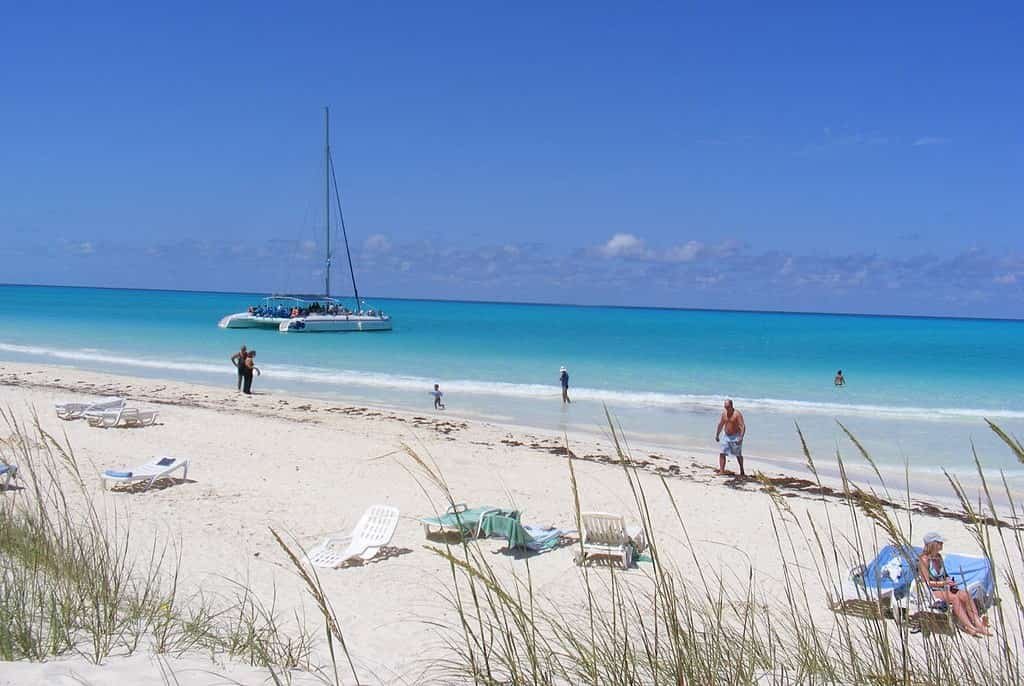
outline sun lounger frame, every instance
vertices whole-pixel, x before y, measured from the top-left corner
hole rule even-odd
[[[363,514],[350,535],[332,535],[306,554],[307,560],[316,567],[336,568],[353,559],[369,561],[385,546],[392,540],[401,513],[397,507],[382,505],[373,505]]]
[[[600,512],[583,512],[581,516],[581,529],[580,539],[581,549],[577,552],[576,563],[583,566],[593,558],[604,558],[620,561],[624,570],[632,565],[633,555],[643,550],[646,546],[645,536],[642,527],[637,526],[627,527],[623,516],[616,514]]]
[[[447,509],[445,513],[439,517],[424,517],[419,520],[423,526],[425,535],[428,539],[431,535],[441,534],[440,535],[456,533],[460,535],[470,534],[475,538],[480,538],[484,519],[492,514],[506,512],[501,508],[489,508],[482,511],[475,525],[470,525],[471,531],[467,531],[467,526],[460,521],[454,525],[448,525],[435,521],[443,517],[460,515],[470,509],[465,503],[457,503]]]
[[[82,418],[88,411],[101,411],[121,408],[124,404],[126,399],[118,397],[113,399],[96,402],[79,402],[75,401],[61,402],[54,403],[55,408],[58,418],[65,420],[70,420]]]
[[[119,408],[100,411],[88,411],[84,414],[90,426],[105,428],[112,428],[122,425],[129,427],[141,427],[155,424],[158,414],[157,410],[141,410],[135,407],[127,407],[123,405]]]
[[[144,490],[148,490],[158,479],[168,476],[178,470],[183,470],[181,479],[187,479],[188,474],[189,462],[188,458],[177,458],[166,456],[156,458],[135,468],[124,470],[130,472],[132,476],[114,476],[106,472],[101,473],[101,481],[105,490],[109,488],[111,484],[118,485],[146,482]],[[162,466],[157,463],[164,459],[172,459],[176,462],[172,465]]]

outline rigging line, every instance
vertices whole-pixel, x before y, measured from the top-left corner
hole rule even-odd
[[[329,165],[334,188],[339,215],[340,225],[342,229],[353,288],[356,304],[356,311],[362,311],[362,306],[359,296],[352,261],[343,214],[333,160],[333,156],[329,154]]]

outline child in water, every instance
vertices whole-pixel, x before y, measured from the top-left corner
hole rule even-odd
[[[445,409],[445,406],[442,401],[443,393],[439,389],[439,384],[434,384],[434,389],[429,393],[434,396],[434,409]]]

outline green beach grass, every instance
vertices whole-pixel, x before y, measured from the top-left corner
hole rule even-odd
[[[826,508],[817,520],[798,513],[766,478],[760,487],[771,499],[775,550],[774,583],[761,585],[758,568],[736,569],[730,578],[708,570],[699,558],[669,560],[660,543],[671,535],[695,550],[683,511],[665,480],[641,479],[619,427],[608,417],[623,492],[629,492],[649,543],[648,559],[627,573],[608,566],[579,567],[582,602],[549,597],[532,583],[531,565],[552,563],[545,556],[517,563],[510,578],[474,540],[424,546],[448,566],[449,583],[434,590],[446,599],[450,614],[431,623],[444,641],[419,683],[651,685],[744,684],[1016,685],[1022,683],[1024,533],[1017,502],[1006,481],[989,484],[975,455],[984,496],[975,503],[955,477],[948,481],[966,516],[965,526],[985,556],[995,561],[997,605],[989,612],[995,637],[980,640],[964,635],[942,618],[914,615],[898,623],[887,617],[888,608],[871,601],[842,602],[841,587],[853,560],[867,561],[886,543],[906,544],[920,536],[915,514],[885,506],[885,501],[912,501],[909,487],[875,496],[846,479],[843,455],[837,454],[845,499],[843,508]],[[183,592],[174,540],[154,540],[141,560],[130,555],[131,528],[114,514],[101,514],[85,486],[72,445],[43,431],[37,420],[25,426],[10,412],[0,412],[11,436],[0,444],[0,459],[18,464],[26,492],[4,493],[0,508],[0,659],[40,661],[73,654],[97,664],[112,656],[148,651],[169,656],[199,654],[242,661],[265,669],[273,683],[286,683],[299,671],[331,684],[379,683],[357,669],[358,646],[350,645],[316,570],[303,564],[301,547],[276,530],[267,531],[285,553],[321,615],[313,620],[282,612],[238,581],[228,596]],[[400,459],[427,496],[439,494],[451,505],[459,501],[431,458],[406,447]],[[565,487],[579,521],[581,495],[570,452]],[[674,512],[677,531],[655,531],[650,513],[655,509]],[[1024,446],[992,424],[992,429],[1023,464]],[[997,512],[991,495],[998,487],[1009,503],[1009,512]],[[821,607],[832,607],[834,622],[816,621]],[[871,458],[851,434],[853,448],[872,465]],[[807,468],[817,476],[815,461],[804,445]]]

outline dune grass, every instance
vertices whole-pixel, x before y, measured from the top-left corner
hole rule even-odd
[[[0,660],[42,660],[76,653],[97,665],[111,656],[132,654],[142,649],[168,655],[202,652],[215,658],[226,657],[285,673],[293,669],[313,669],[309,662],[314,640],[299,616],[291,619],[285,631],[273,602],[267,605],[240,582],[227,595],[181,594],[176,543],[160,537],[145,545],[145,556],[132,555],[132,532],[126,518],[100,512],[87,491],[72,446],[44,431],[36,418],[32,425],[21,424],[11,412],[0,411],[10,436],[0,443],[0,460],[18,464],[24,490],[5,493],[0,500]]]
[[[434,663],[431,678],[441,682],[491,685],[520,684],[662,685],[701,684],[836,684],[1009,686],[1022,683],[1021,647],[1024,610],[1021,593],[1024,545],[1019,508],[1005,478],[999,483],[1011,510],[1002,526],[986,476],[975,458],[985,498],[974,504],[957,478],[948,475],[950,487],[959,498],[973,539],[988,558],[1007,560],[1006,568],[996,567],[998,604],[989,612],[996,637],[979,640],[955,630],[946,619],[927,613],[898,622],[890,618],[895,610],[871,599],[842,603],[844,582],[853,563],[870,560],[885,543],[905,544],[921,535],[909,507],[898,511],[881,504],[894,496],[886,489],[885,500],[857,486],[847,477],[842,454],[838,454],[845,505],[824,507],[820,519],[802,512],[762,477],[761,488],[772,499],[771,521],[777,555],[770,583],[762,583],[753,566],[727,577],[707,570],[701,559],[671,560],[662,554],[660,533],[651,525],[651,508],[673,511],[679,531],[673,533],[694,548],[687,526],[686,507],[678,502],[664,477],[657,492],[648,492],[613,420],[608,419],[624,489],[632,494],[635,511],[645,529],[651,562],[625,573],[610,567],[579,568],[585,601],[578,605],[545,596],[533,587],[529,559],[510,575],[497,571],[475,541],[428,548],[451,568],[451,587],[444,592],[458,620],[443,627],[448,654]],[[435,489],[450,503],[457,502],[434,463],[407,451],[422,487]],[[567,496],[573,501],[579,526],[580,495],[572,453],[568,453]],[[992,426],[1024,464],[1021,444]],[[851,443],[885,483],[870,456],[851,434]],[[797,429],[809,468],[817,479],[816,464]],[[822,606],[838,610],[822,621]]]
[[[759,487],[768,497],[776,554],[768,584],[753,565],[724,576],[699,560],[687,523],[687,504],[678,502],[668,481],[640,473],[616,425],[608,418],[621,482],[646,533],[649,560],[626,572],[606,566],[579,567],[580,600],[550,598],[534,587],[530,565],[562,563],[547,556],[498,570],[476,541],[426,546],[449,567],[448,583],[440,590],[453,612],[433,621],[445,642],[421,682],[488,685],[756,684],[1005,685],[1022,683],[1024,531],[1019,506],[1006,479],[991,483],[975,457],[982,496],[977,499],[952,475],[948,482],[966,516],[966,529],[995,567],[999,602],[989,614],[996,637],[979,640],[916,616],[897,623],[888,617],[891,608],[863,599],[852,614],[841,601],[850,566],[868,560],[886,543],[904,544],[921,536],[908,485],[890,493],[866,450],[849,434],[856,455],[870,465],[883,485],[884,499],[848,479],[843,454],[837,454],[844,500],[825,502],[814,519],[762,477]],[[75,653],[93,662],[146,649],[164,655],[204,653],[266,667],[273,683],[287,683],[292,670],[306,671],[329,684],[361,683],[351,649],[316,571],[303,565],[300,547],[271,530],[319,609],[330,664],[318,667],[312,657],[320,642],[299,616],[282,617],[273,598],[267,604],[240,581],[229,594],[214,596],[183,592],[174,541],[152,540],[141,560],[124,519],[99,512],[86,489],[71,445],[46,433],[37,422],[25,427],[10,413],[0,412],[11,436],[0,444],[0,459],[19,464],[25,491],[5,493],[0,503],[0,660],[41,660]],[[409,470],[426,492],[439,492],[450,506],[457,502],[435,463],[407,449]],[[578,528],[581,499],[574,457],[567,451],[566,497],[573,502]],[[661,546],[666,537],[685,540],[691,559],[670,559]],[[651,511],[674,514],[674,532],[657,531],[652,523]],[[1023,464],[1024,450],[1018,440],[991,426]],[[808,470],[817,477],[816,463],[803,443]],[[995,488],[1009,506],[997,512]],[[908,507],[898,509],[885,504],[901,498]]]

